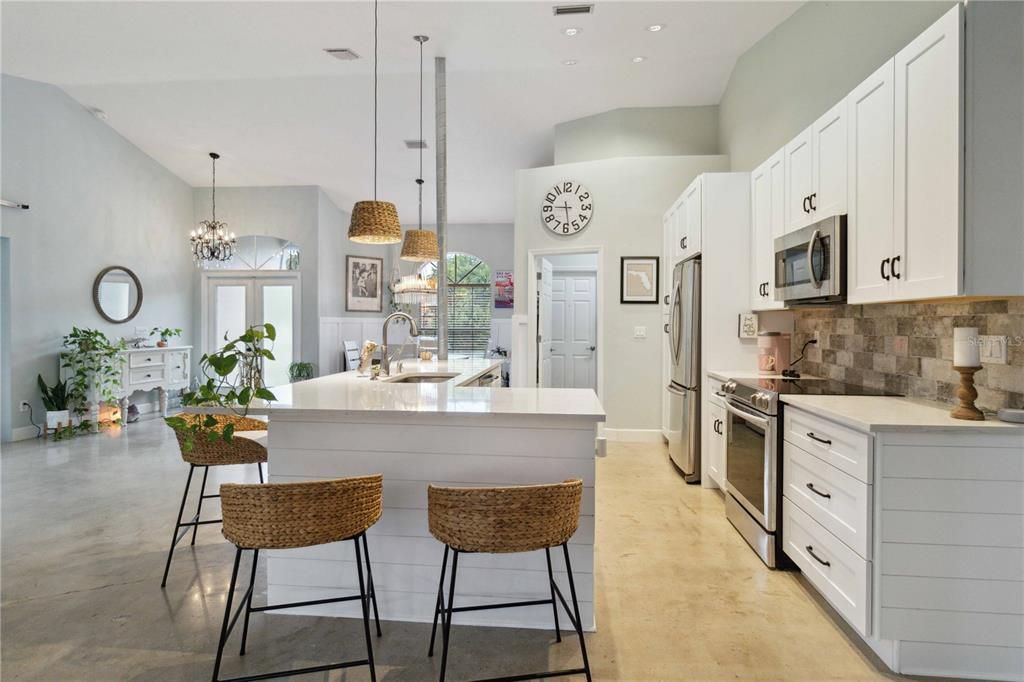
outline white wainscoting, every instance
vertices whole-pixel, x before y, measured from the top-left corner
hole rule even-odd
[[[381,344],[384,315],[380,317],[320,317],[319,342],[319,372],[320,376],[344,371],[343,341],[354,341],[361,345],[367,339]],[[490,349],[498,345],[509,350],[512,346],[512,318],[492,319]],[[389,344],[401,344],[408,338],[408,326],[404,324],[396,324],[389,331]]]

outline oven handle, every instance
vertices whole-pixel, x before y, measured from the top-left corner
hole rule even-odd
[[[753,422],[760,425],[767,430],[770,426],[770,420],[734,407],[727,399],[724,403],[725,409],[729,412],[745,420]]]
[[[808,270],[812,285],[816,288],[821,288],[821,280],[816,276],[813,265],[813,251],[816,243],[820,237],[820,229],[815,229],[808,243],[807,252]]]

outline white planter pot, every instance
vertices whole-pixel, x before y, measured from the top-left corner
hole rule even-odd
[[[70,410],[63,410],[61,411],[46,411],[46,425],[48,429],[54,429],[58,428],[58,424],[66,428],[70,423]]]

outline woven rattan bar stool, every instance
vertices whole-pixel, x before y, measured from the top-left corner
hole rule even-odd
[[[267,450],[264,442],[243,436],[240,432],[267,432],[267,423],[259,420],[231,415],[215,415],[219,428],[232,423],[238,436],[227,442],[221,440],[211,441],[201,435],[195,435],[191,450],[185,447],[186,434],[176,431],[182,458],[190,466],[162,578],[161,586],[165,588],[175,547],[192,528],[191,546],[195,544],[198,526],[221,523],[221,519],[200,520],[203,500],[220,496],[215,494],[207,495],[205,491],[210,466],[246,464],[257,464],[260,482],[264,481],[262,466],[267,460]],[[193,475],[197,468],[203,468],[201,490],[194,517],[183,523],[182,519]],[[185,420],[191,422],[206,419],[206,415],[192,414],[182,414]]]
[[[376,680],[368,611],[372,601],[376,623],[377,637],[381,636],[365,531],[377,522],[382,512],[382,474],[323,481],[277,484],[224,484],[220,487],[224,536],[237,547],[218,645],[212,682],[237,682],[322,672],[335,669],[368,665],[372,682]],[[366,650],[366,658],[304,668],[224,679],[219,678],[224,646],[244,609],[240,654],[244,656],[250,613],[358,600],[361,604]],[[307,601],[253,607],[252,601],[259,550],[300,548],[347,540],[353,540],[360,594]],[[243,550],[253,551],[249,585],[233,615],[232,606]],[[364,581],[364,557],[367,576]]]
[[[557,641],[562,641],[558,618],[558,600],[562,605],[578,636],[584,667],[564,670],[546,671],[489,679],[481,682],[504,682],[583,674],[589,682],[591,674],[568,548],[568,540],[577,531],[583,487],[582,480],[571,480],[559,484],[488,488],[428,487],[428,512],[430,533],[445,545],[428,656],[432,657],[439,615],[442,620],[442,652],[440,680],[445,681],[452,615],[458,612],[552,604]],[[546,552],[550,599],[471,606],[455,607],[454,603],[458,557],[464,553],[514,553],[541,550]],[[571,598],[571,609],[554,579],[550,550],[560,545],[563,552]],[[447,602],[444,598],[444,583],[449,554],[452,558]]]

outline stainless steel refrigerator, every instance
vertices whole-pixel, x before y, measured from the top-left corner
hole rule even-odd
[[[700,481],[700,425],[701,421],[700,400],[700,349],[701,262],[699,256],[677,263],[674,268],[669,331],[670,354],[672,365],[671,379],[667,389],[670,400],[669,433],[669,453],[673,462],[683,475],[686,482],[695,483]]]

